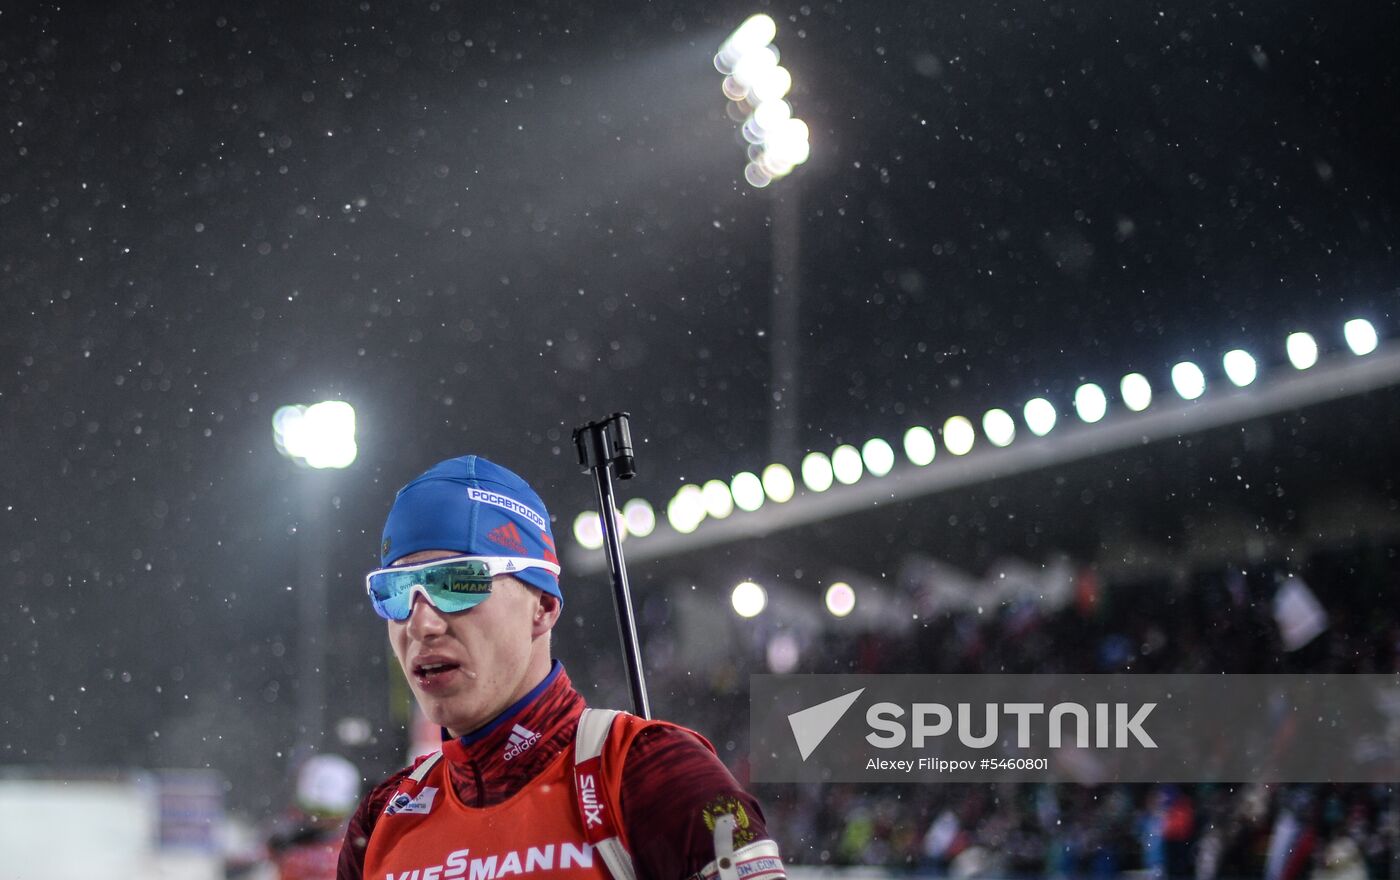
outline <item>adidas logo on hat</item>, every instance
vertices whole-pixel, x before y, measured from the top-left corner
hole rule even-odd
[[[509,736],[507,746],[504,753],[504,760],[509,761],[526,751],[539,740],[539,734],[528,729],[519,724],[515,724]]]

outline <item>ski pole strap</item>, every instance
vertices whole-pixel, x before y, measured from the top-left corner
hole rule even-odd
[[[608,736],[618,711],[585,708],[580,718],[575,740],[575,780],[579,811],[587,840],[602,857],[614,880],[638,880],[633,860],[622,842],[610,800],[603,789],[606,783],[603,775],[602,758]]]

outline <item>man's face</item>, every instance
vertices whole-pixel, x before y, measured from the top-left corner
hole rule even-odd
[[[444,614],[418,595],[406,622],[387,621],[389,640],[413,692],[428,719],[458,736],[479,728],[524,695],[547,674],[549,663],[548,632],[558,612],[558,602],[510,576],[495,577],[491,596],[471,610]],[[411,554],[395,562],[396,566],[461,555],[454,552],[433,550]]]

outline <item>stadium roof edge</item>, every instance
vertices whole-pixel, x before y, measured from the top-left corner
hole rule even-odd
[[[982,447],[962,457],[946,455],[923,467],[904,462],[882,477],[867,477],[852,485],[837,484],[821,494],[801,489],[788,503],[767,503],[754,512],[736,512],[726,519],[703,521],[696,530],[686,535],[660,523],[653,535],[629,539],[624,546],[625,557],[634,562],[652,560],[758,537],[864,510],[1081,460],[1128,448],[1164,441],[1400,384],[1400,349],[1362,357],[1340,356],[1306,370],[1277,376],[1265,384],[1211,393],[1195,401],[1180,401],[1140,413],[1124,413],[1098,423],[1068,425],[1044,437],[1026,437],[1005,448]],[[570,572],[593,575],[607,569],[603,550],[586,550],[574,544],[565,553]]]

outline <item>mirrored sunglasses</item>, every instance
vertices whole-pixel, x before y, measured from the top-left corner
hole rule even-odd
[[[366,589],[376,613],[386,620],[406,621],[411,613],[414,594],[420,594],[436,608],[447,614],[473,609],[491,595],[493,579],[499,575],[515,573],[530,568],[542,568],[558,576],[560,565],[532,558],[512,557],[461,556],[439,559],[416,564],[378,569],[366,575]]]

